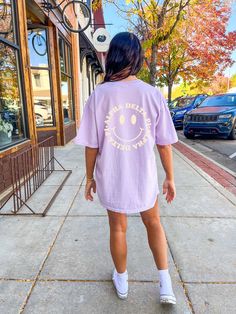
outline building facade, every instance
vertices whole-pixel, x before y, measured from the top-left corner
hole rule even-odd
[[[42,0],[0,0],[0,193],[9,183],[9,171],[6,157],[13,153],[20,151],[31,145],[53,136],[56,145],[64,145],[75,137],[85,102],[97,83],[103,78],[104,60],[96,51],[93,45],[93,40],[92,36],[96,25],[96,20],[91,8],[91,2],[86,2],[92,13],[91,25],[84,32],[78,33],[72,32],[63,24],[62,11],[64,6],[71,1],[66,0],[58,7],[49,11],[44,9]],[[75,28],[86,20],[83,10],[79,12],[74,9],[66,10],[66,18],[71,27]],[[54,7],[62,1],[51,0],[50,2]]]
[[[90,26],[84,32],[80,33],[79,38],[79,45],[80,49],[79,53],[80,65],[80,113],[82,116],[84,106],[89,96],[94,89],[97,84],[103,79],[104,70],[105,66],[105,53],[98,51],[94,45],[94,32],[99,28],[104,30],[105,24],[103,15],[103,11],[102,6],[93,12],[91,7],[92,17],[92,22]],[[83,21],[83,16],[79,16],[79,20]]]

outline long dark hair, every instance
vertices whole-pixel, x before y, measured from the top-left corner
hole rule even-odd
[[[124,79],[130,75],[136,75],[142,67],[143,61],[143,52],[140,41],[136,35],[132,33],[128,32],[120,32],[113,37],[110,43],[106,58],[105,65],[105,75],[104,79],[102,83],[113,81],[118,81]]]

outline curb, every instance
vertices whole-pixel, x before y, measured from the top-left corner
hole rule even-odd
[[[214,162],[209,158],[204,156],[200,153],[179,141],[178,143],[172,145],[174,149],[175,153],[183,159],[196,171],[203,177],[215,188],[223,195],[235,205],[236,205],[236,179],[234,175],[228,172]]]
[[[236,172],[232,171],[232,170],[227,168],[216,161],[205,155],[204,154],[193,147],[184,142],[180,140],[179,141],[180,143],[184,145],[188,148],[192,150],[203,157],[211,162],[217,166],[230,174],[236,178]],[[203,144],[202,146],[204,147]]]

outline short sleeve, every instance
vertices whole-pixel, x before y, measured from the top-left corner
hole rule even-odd
[[[98,148],[98,134],[94,108],[95,102],[95,92],[93,91],[91,95],[89,97],[85,105],[82,116],[79,128],[77,130],[77,134],[74,140],[74,144],[81,145],[93,148]]]
[[[178,139],[177,133],[174,126],[170,113],[167,103],[164,97],[160,92],[159,95],[159,108],[158,115],[156,123],[155,132],[155,143],[161,145],[167,145],[175,143],[179,140]]]

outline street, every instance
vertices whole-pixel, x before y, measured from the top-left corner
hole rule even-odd
[[[204,137],[197,137],[193,140],[187,139],[183,134],[183,130],[177,130],[179,140],[185,143],[193,148],[199,152],[210,158],[235,173],[236,171],[236,141],[233,141],[222,138]]]

